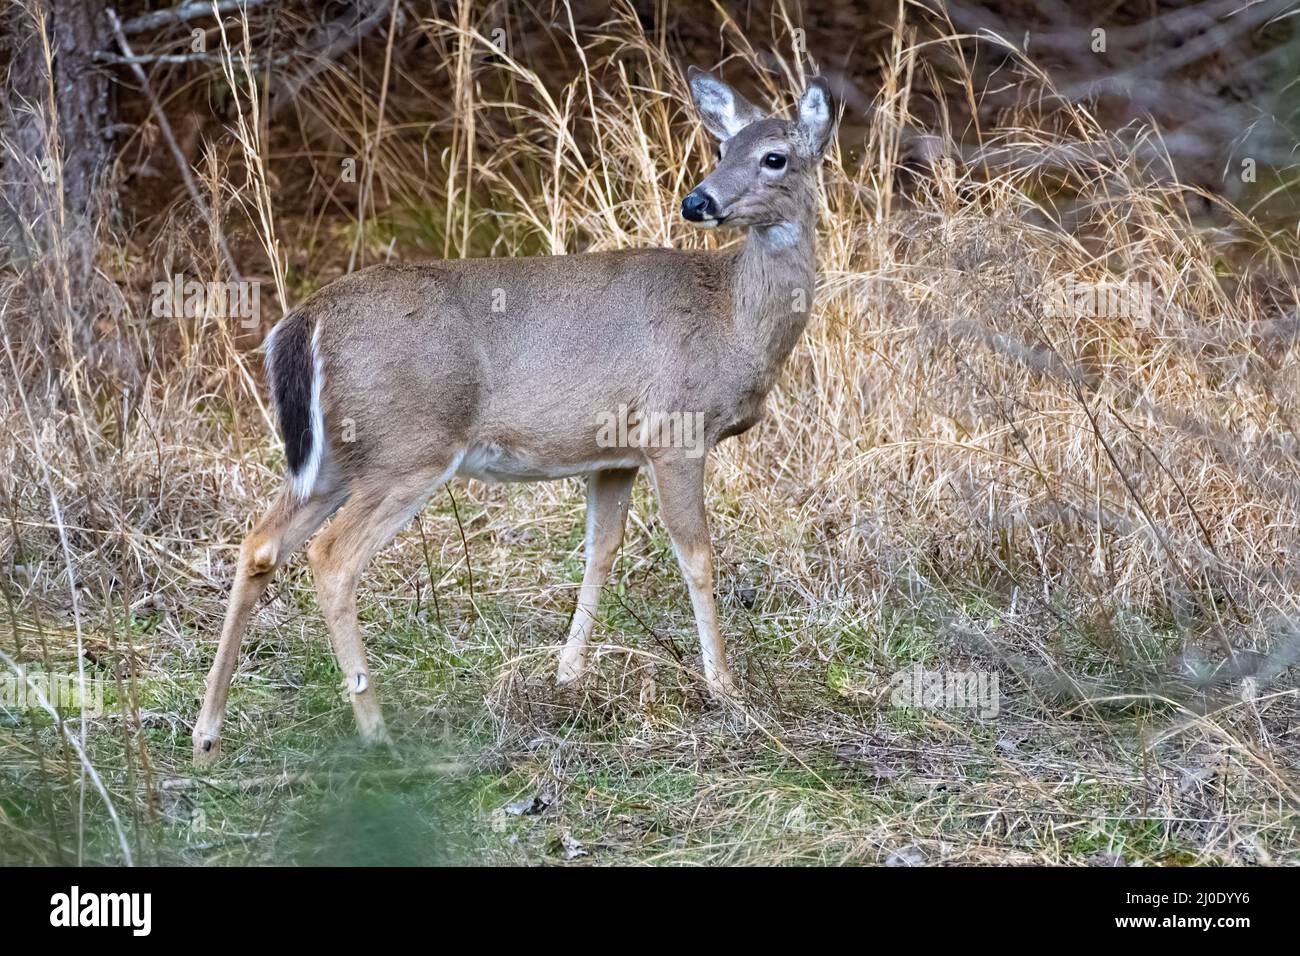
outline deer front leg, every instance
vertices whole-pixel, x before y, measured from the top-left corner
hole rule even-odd
[[[652,472],[661,512],[688,588],[700,637],[704,674],[710,691],[715,697],[726,698],[734,695],[735,689],[726,661],[724,645],[718,625],[713,589],[712,549],[708,531],[704,497],[704,457],[663,459],[652,464]]]
[[[604,469],[588,476],[586,519],[586,568],[569,635],[561,652],[556,680],[559,685],[569,685],[579,680],[585,671],[588,644],[595,625],[600,595],[622,541],[632,488],[638,469]]]

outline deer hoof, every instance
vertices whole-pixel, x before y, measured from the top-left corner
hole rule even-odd
[[[727,702],[733,702],[739,699],[739,691],[733,679],[728,671],[719,671],[707,677],[707,686],[712,697],[717,700]]]
[[[218,734],[207,733],[196,730],[193,736],[193,763],[196,768],[201,769],[209,768],[220,760],[220,738]]]
[[[362,727],[359,731],[360,740],[364,746],[379,749],[392,748],[393,742],[385,724],[381,721]]]
[[[556,676],[556,684],[560,687],[572,687],[582,678],[585,672],[585,649],[572,649],[566,647],[562,650]]]

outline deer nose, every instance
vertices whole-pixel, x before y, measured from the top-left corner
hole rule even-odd
[[[699,222],[706,219],[717,218],[715,205],[711,197],[697,188],[686,196],[682,203],[682,216],[688,221]]]

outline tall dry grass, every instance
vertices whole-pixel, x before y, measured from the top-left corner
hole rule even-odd
[[[1224,807],[1225,820],[1279,833],[1296,798],[1297,555],[1300,551],[1296,255],[1241,212],[1179,183],[1175,169],[1144,159],[1159,131],[1110,131],[1053,94],[1051,80],[1010,42],[961,36],[941,19],[902,5],[870,113],[853,117],[825,166],[816,311],[760,427],[716,452],[711,477],[723,589],[755,586],[757,618],[796,673],[825,686],[827,671],[862,660],[851,644],[887,640],[902,616],[923,621],[945,655],[1002,669],[1049,722],[1087,714],[1106,737],[1106,704],[1159,703],[1149,742],[1182,734],[1223,745],[1248,779]],[[515,14],[505,20],[507,48],[496,46],[497,15],[464,3],[448,19],[395,17],[379,74],[339,60],[296,98],[293,119],[270,128],[254,67],[237,50],[253,34],[235,18],[222,30],[223,74],[237,108],[232,131],[209,145],[211,206],[226,210],[226,228],[245,238],[244,274],[271,277],[262,299],[270,313],[346,269],[394,258],[567,253],[651,244],[693,248],[738,239],[693,233],[674,210],[711,162],[712,147],[693,119],[680,61],[665,35],[647,32],[630,5],[616,4],[600,30],[580,31],[562,3],[549,15]],[[281,480],[249,337],[215,314],[177,322],[149,319],[147,289],[175,271],[221,279],[223,266],[181,197],[149,249],[128,234],[106,235],[101,268],[122,296],[103,333],[135,361],[108,378],[25,335],[27,302],[11,283],[4,309],[7,384],[0,391],[4,583],[14,661],[84,662],[87,649],[126,663],[114,672],[124,684],[165,665],[196,676],[207,665],[239,534]],[[533,572],[509,546],[517,524],[555,530],[578,514],[575,488],[567,484],[467,491],[471,507],[500,506],[463,540],[459,514],[406,535],[375,572],[410,582],[434,560],[442,586],[472,543],[471,565],[511,601]],[[1024,96],[994,127],[939,134],[944,153],[911,189],[899,188],[916,74],[942,63],[966,100],[982,94],[967,65],[973,46],[1008,56]],[[818,63],[784,45],[757,48],[727,20],[725,75],[785,111]],[[111,784],[137,814],[150,812],[151,726],[183,730],[198,704],[142,713],[128,689],[114,724],[128,762]],[[1150,315],[1117,317],[1049,309],[1052,283],[1138,282],[1150,290]],[[769,701],[763,733],[786,742],[855,731],[854,711],[789,709]],[[460,613],[454,640],[540,648],[556,634],[488,631]],[[0,736],[0,759],[29,760],[47,744]],[[361,159],[362,187],[340,199],[339,162]],[[82,778],[83,768],[68,754],[47,754],[52,779]],[[181,609],[143,640],[131,624],[143,613]],[[798,20],[778,3],[773,34],[786,38]],[[1208,229],[1191,202],[1217,204],[1219,227]],[[572,598],[563,586],[533,599],[548,610]],[[731,634],[743,661],[748,636]]]

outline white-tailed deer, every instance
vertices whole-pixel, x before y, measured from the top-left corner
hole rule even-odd
[[[363,740],[384,741],[386,731],[358,624],[356,591],[362,570],[443,483],[458,475],[493,481],[528,481],[587,476],[586,568],[569,634],[560,654],[557,681],[566,685],[582,677],[601,592],[622,539],[631,490],[638,468],[648,467],[689,593],[700,636],[703,674],[711,691],[724,697],[733,690],[714,604],[712,554],[705,512],[704,453],[719,441],[749,429],[807,321],[814,287],[818,167],[834,126],[825,82],[815,79],[803,95],[794,122],[768,117],[711,74],[692,69],[688,81],[704,126],[720,141],[718,166],[682,202],[682,215],[693,223],[747,230],[742,246],[722,251],[635,250],[554,257],[463,260],[364,269],[318,291],[278,324],[267,342],[267,368],[289,467],[287,487],[243,543],[220,642],[194,732],[194,760],[204,765],[216,757],[229,687],[252,611],[278,567],[333,515],[307,549],[323,613]],[[669,442],[646,434],[646,421],[693,422]]]

